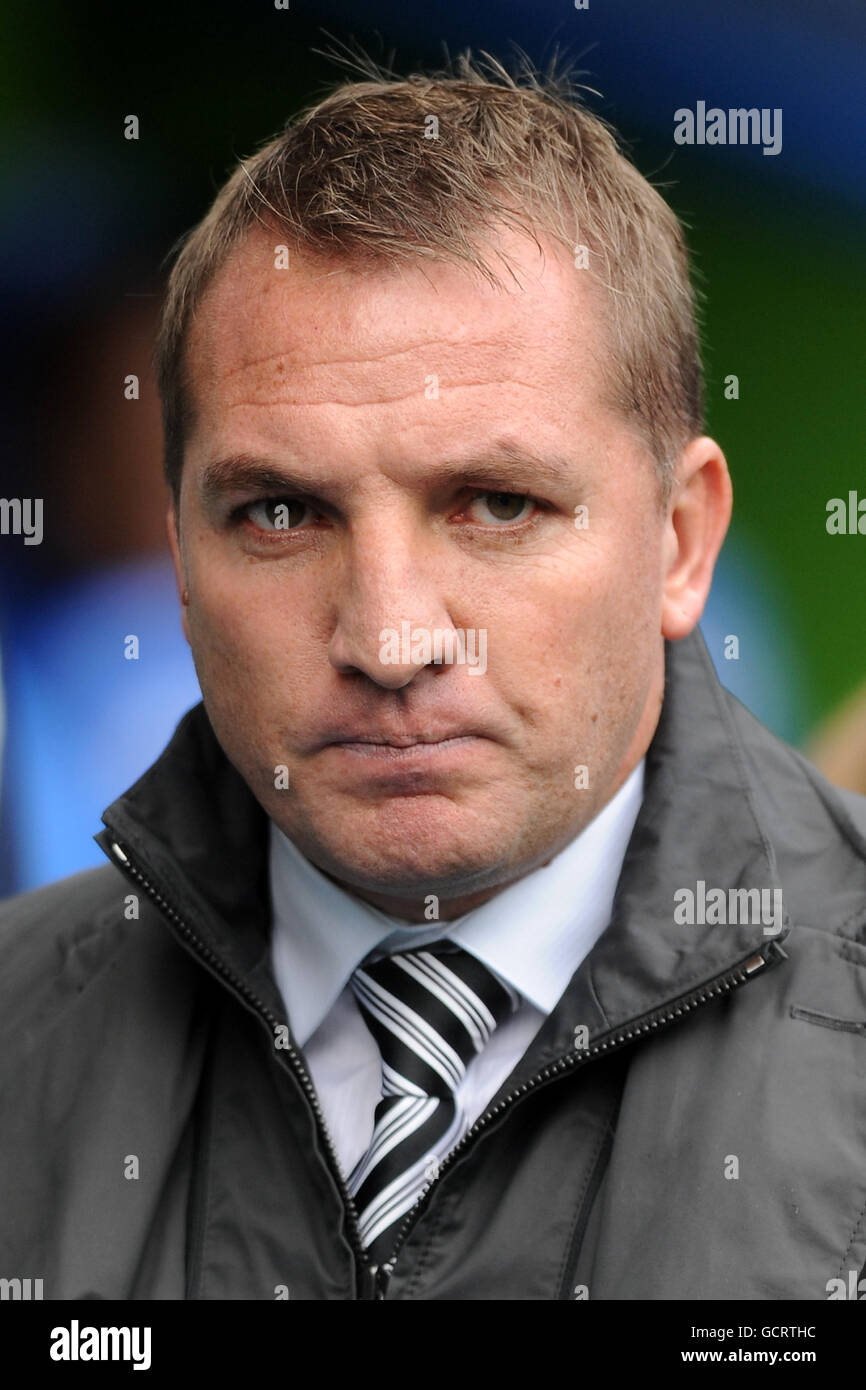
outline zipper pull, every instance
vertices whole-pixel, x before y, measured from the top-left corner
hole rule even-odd
[[[375,1300],[385,1300],[387,1295],[387,1288],[394,1266],[394,1261],[389,1261],[378,1266],[374,1265],[368,1266],[371,1292],[371,1297]]]

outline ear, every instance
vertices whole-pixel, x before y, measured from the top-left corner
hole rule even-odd
[[[169,505],[166,520],[169,546],[171,553],[175,572],[175,576],[182,608],[181,618],[183,631],[188,644],[190,640],[187,606],[190,601],[180,543],[177,514],[173,500]]]
[[[710,589],[715,563],[730,522],[732,502],[732,486],[724,454],[714,440],[703,436],[692,440],[680,456],[668,510],[664,550],[664,579],[661,632],[669,640],[678,640],[688,635],[700,619]]]

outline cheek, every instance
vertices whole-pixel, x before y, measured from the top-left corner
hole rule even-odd
[[[582,671],[584,678],[602,666],[614,667],[629,660],[629,648],[653,635],[658,625],[654,620],[659,608],[658,584],[648,544],[637,538],[631,547],[621,539],[608,545],[605,538],[594,543],[589,541],[558,567],[535,572],[529,568],[506,593],[500,593],[491,616],[490,651],[500,644],[518,654],[521,666],[543,678],[546,671]]]
[[[268,626],[264,615],[250,598],[232,591],[221,592],[212,586],[205,592],[197,591],[189,607],[189,619],[193,651],[199,657],[214,666],[219,665],[228,668],[227,675],[238,662],[248,666],[252,661],[257,669],[268,648]]]
[[[640,713],[659,640],[659,597],[650,539],[636,537],[631,548],[621,541],[610,547],[589,547],[563,572],[540,583],[528,583],[512,605],[503,604],[490,637],[490,667],[496,681],[498,642],[504,643],[503,683],[519,694],[520,711],[527,726],[535,728],[541,738],[552,737],[562,746],[615,745],[629,735]]]
[[[323,629],[311,607],[317,602],[308,582],[290,583],[274,562],[228,564],[216,557],[201,557],[197,572],[191,573],[191,602],[187,611],[192,652],[207,710],[227,751],[252,750],[253,762],[259,751],[282,745],[286,730],[303,729],[311,711],[319,708],[326,692],[328,672],[327,647]]]
[[[285,634],[279,630],[261,586],[251,584],[248,576],[215,564],[202,564],[191,575],[191,597],[187,612],[191,648],[202,689],[210,707],[237,710],[245,720],[253,720],[265,693],[274,683],[275,668],[279,665],[281,650],[285,661]]]

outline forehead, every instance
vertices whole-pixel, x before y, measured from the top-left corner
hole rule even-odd
[[[497,243],[508,265],[492,254],[488,260],[500,283],[493,286],[469,265],[430,259],[382,265],[279,251],[279,235],[257,229],[232,253],[207,289],[192,322],[187,351],[188,373],[196,404],[218,400],[223,405],[274,401],[288,383],[312,404],[338,396],[347,404],[369,400],[372,380],[378,392],[393,399],[419,389],[428,373],[470,381],[531,374],[536,382],[576,373],[586,385],[600,375],[606,326],[602,292],[557,244],[503,232]]]

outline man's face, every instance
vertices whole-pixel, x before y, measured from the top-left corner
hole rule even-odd
[[[602,403],[605,374],[612,372],[596,290],[563,252],[510,235],[501,242],[520,278],[496,289],[462,267],[440,263],[369,270],[293,257],[289,269],[275,269],[274,237],[256,231],[226,264],[205,295],[189,344],[189,374],[196,418],[187,444],[179,509],[181,583],[189,587],[186,627],[210,720],[225,751],[275,822],[322,871],[394,915],[422,921],[426,895],[437,894],[442,918],[458,915],[548,860],[594,817],[643,754],[657,722],[663,686],[662,606],[666,520],[652,461],[631,427]],[[434,642],[462,632],[466,659],[429,664]]]

